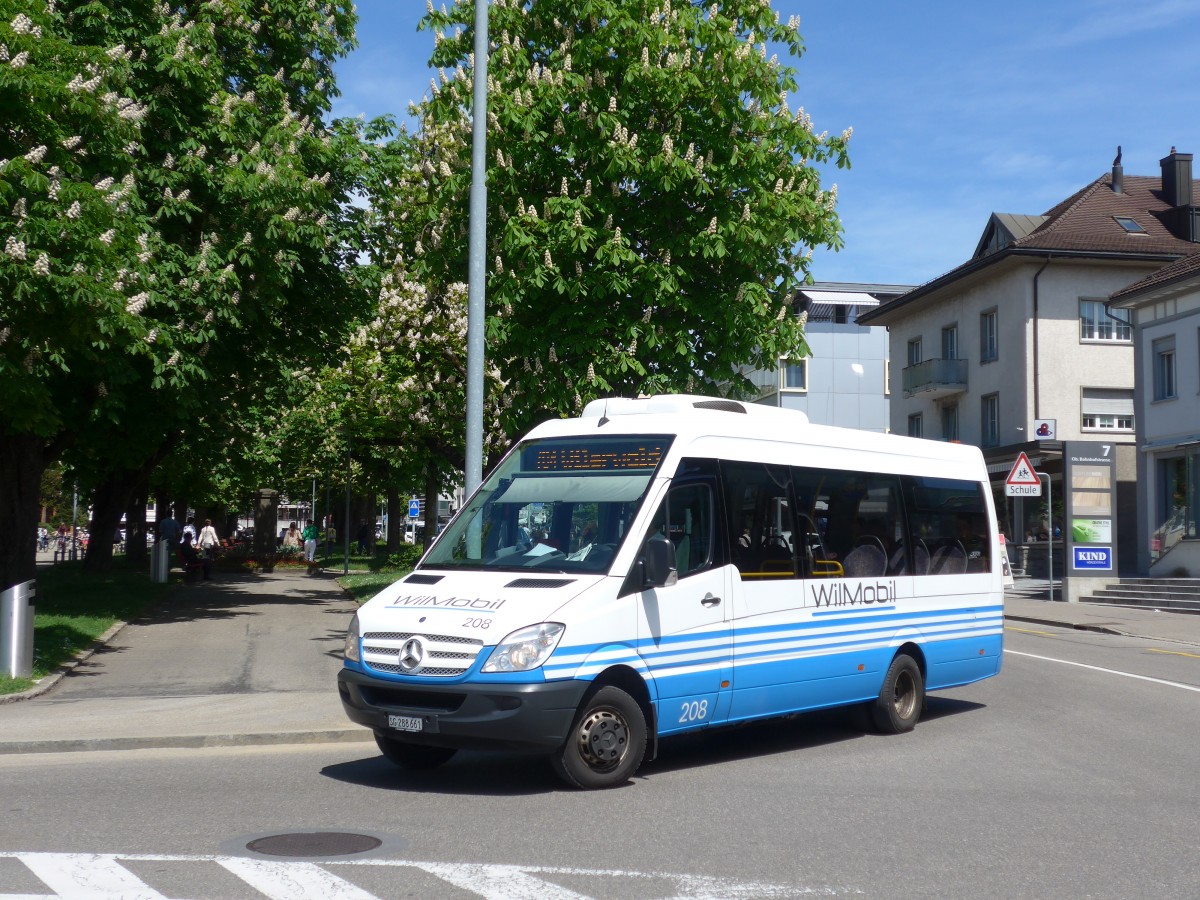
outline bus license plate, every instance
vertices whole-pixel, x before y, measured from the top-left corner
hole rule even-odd
[[[420,732],[423,728],[423,722],[421,718],[417,717],[394,715],[389,714],[388,719],[389,727],[396,730],[408,732]]]

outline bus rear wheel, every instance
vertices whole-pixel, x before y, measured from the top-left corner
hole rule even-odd
[[[555,771],[566,782],[576,788],[598,789],[611,787],[626,783],[640,765],[644,756],[647,738],[646,720],[641,708],[629,694],[615,686],[604,686],[585,700],[576,716],[564,746],[550,758]]]
[[[383,756],[399,767],[416,771],[427,771],[439,767],[455,755],[457,749],[407,743],[380,734],[376,732],[374,736],[378,747]]]
[[[883,733],[901,733],[913,730],[920,716],[925,702],[924,680],[919,665],[911,656],[901,653],[894,658],[885,677],[879,697],[867,706],[872,723],[877,730]]]

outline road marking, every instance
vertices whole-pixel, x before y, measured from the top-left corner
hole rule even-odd
[[[27,853],[0,851],[0,858],[16,858],[51,890],[50,894],[0,893],[0,900],[167,900],[164,896],[124,867],[121,862],[212,862],[241,880],[257,895],[274,900],[376,900],[375,896],[333,873],[332,868],[349,878],[355,868],[378,866],[417,869],[485,900],[583,900],[611,896],[610,879],[653,879],[655,896],[665,900],[782,900],[796,897],[862,895],[860,890],[848,887],[786,885],[673,873],[561,867],[458,863],[370,858],[315,862],[209,855]],[[596,880],[592,894],[577,893],[540,876],[571,876]],[[664,883],[671,885],[672,894],[662,893]]]
[[[1056,637],[1057,635],[1053,633],[1037,630],[1021,628],[1009,625],[1005,625],[1005,630],[1013,631],[1028,634]]]
[[[165,896],[152,889],[128,870],[121,866],[113,856],[97,854],[30,853],[14,855],[52,890],[48,898],[69,898],[73,900],[168,900]]]
[[[1182,689],[1193,692],[1200,693],[1200,687],[1175,682],[1086,664],[1005,649],[1004,653],[1030,658],[1057,663],[1130,678]]]
[[[215,860],[221,866],[273,900],[375,900],[374,896],[327,871],[314,863],[300,862],[289,862],[232,857],[223,857]]]
[[[1153,648],[1149,648],[1149,652],[1170,655],[1174,655],[1196,659],[1200,659],[1200,654],[1196,654],[1180,651],[1175,651]]]

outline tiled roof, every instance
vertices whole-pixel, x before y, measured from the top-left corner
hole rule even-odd
[[[1200,244],[1175,237],[1161,219],[1172,207],[1162,196],[1160,176],[1124,176],[1122,194],[1113,192],[1111,174],[1105,174],[1045,212],[1043,222],[1027,234],[990,254],[977,256],[905,294],[866,313],[861,317],[865,324],[884,324],[892,313],[967,275],[1013,255],[1038,255],[1058,252],[1073,256],[1122,257],[1149,259],[1168,259],[1200,252]],[[1142,227],[1144,234],[1129,233],[1114,220],[1114,216],[1130,217]],[[1193,180],[1193,196],[1200,196],[1200,181]]]
[[[1185,281],[1191,278],[1200,278],[1200,252],[1195,252],[1161,268],[1145,278],[1127,286],[1112,294],[1110,300],[1115,303],[1122,300],[1131,299],[1136,295],[1175,282]]]
[[[1072,250],[1076,251],[1182,254],[1197,251],[1197,244],[1175,237],[1159,217],[1173,208],[1161,195],[1161,177],[1127,176],[1123,179],[1123,192],[1113,192],[1111,175],[1107,173],[1045,213],[1047,221],[1011,246],[1042,250]],[[1130,234],[1114,221],[1114,215],[1132,218],[1145,230],[1145,234]],[[1194,195],[1200,188],[1200,182],[1193,182]]]

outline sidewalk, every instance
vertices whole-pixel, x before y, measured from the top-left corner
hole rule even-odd
[[[282,569],[270,574],[217,573],[214,581],[173,587],[164,603],[124,627],[48,691],[31,699],[0,704],[0,754],[154,747],[189,747],[372,740],[370,731],[350,722],[342,711],[336,683],[345,631],[356,605],[328,575],[311,576],[299,570]]]
[[[1107,604],[1073,603],[1048,600],[1048,582],[1044,579],[1017,579],[1015,588],[1010,588],[1005,595],[1005,620],[1140,637],[1152,640],[1200,646],[1200,615],[1115,606]],[[1055,595],[1062,589],[1058,583]]]
[[[342,710],[336,685],[344,634],[355,605],[329,575],[310,576],[297,570],[280,570],[268,575],[220,574],[216,582],[176,586],[162,605],[116,632],[106,643],[41,696],[18,702],[0,703],[0,754],[175,747],[236,746],[372,740],[371,731],[348,721]],[[1005,596],[1005,618],[1011,621],[1135,636],[1163,642],[1200,646],[1200,616],[1047,600],[1047,582],[1022,579]]]

